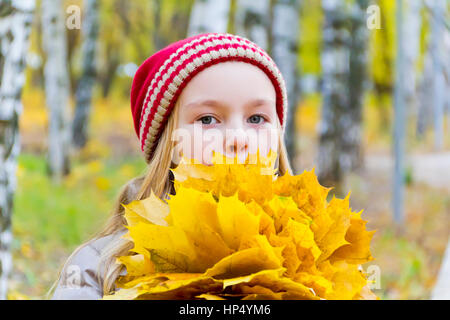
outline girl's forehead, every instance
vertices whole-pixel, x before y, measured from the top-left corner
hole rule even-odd
[[[217,100],[231,103],[257,99],[275,101],[276,95],[273,85],[268,76],[259,68],[249,63],[237,61],[229,61],[213,65],[199,72],[196,76],[192,78],[183,90],[179,98],[182,105],[191,103],[200,100]]]

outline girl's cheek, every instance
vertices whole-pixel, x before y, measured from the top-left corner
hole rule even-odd
[[[195,146],[194,131],[192,127],[186,126],[184,127],[177,128],[172,138],[175,141],[174,156],[173,162],[175,160],[179,161],[181,157],[188,159],[195,159],[196,151]],[[197,159],[195,160],[199,161],[202,159]]]
[[[278,149],[279,134],[280,134],[276,128],[268,127],[270,128],[266,128],[258,130],[258,136],[256,144],[256,147],[252,147],[255,149],[250,151],[250,153],[257,153],[259,149],[259,151],[260,155],[265,156],[267,156],[271,149],[272,150],[277,151]]]
[[[176,153],[182,154],[185,158],[196,161],[194,163],[201,163],[207,165],[212,165],[212,157],[213,151],[219,152],[223,154],[223,135],[221,131],[216,129],[203,129],[199,127],[190,126],[180,129],[178,135],[179,139],[176,148]]]
[[[202,163],[206,165],[212,165],[213,152],[217,152],[223,154],[224,154],[223,146],[224,144],[222,131],[215,129],[211,129],[209,130],[205,130],[203,135],[202,142]]]

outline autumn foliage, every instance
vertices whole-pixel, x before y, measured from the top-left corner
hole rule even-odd
[[[277,155],[272,152],[266,157],[250,156],[244,165],[218,154],[214,155],[213,166],[193,164],[184,159],[174,171],[176,194],[165,202],[152,194],[149,198],[124,205],[128,231],[124,237],[134,243],[134,247],[127,256],[118,257],[117,262],[126,266],[127,275],[119,277],[116,283],[119,290],[103,299],[369,299],[376,298],[368,287],[368,282],[360,265],[373,259],[370,252],[370,242],[374,231],[367,231],[360,212],[353,212],[349,206],[349,197],[327,201],[329,189],[320,185],[313,171],[294,176],[287,174],[278,178],[272,166]]]

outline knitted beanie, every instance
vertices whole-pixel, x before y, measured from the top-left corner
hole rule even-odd
[[[243,37],[225,33],[207,33],[194,36],[178,41],[155,53],[146,60],[138,69],[134,77],[131,92],[131,108],[135,130],[147,163],[151,160],[160,136],[164,129],[173,108],[182,90],[195,75],[209,66],[226,61],[240,61],[250,63],[260,68],[270,79],[275,89],[276,95],[276,111],[283,129],[285,128],[287,108],[287,99],[285,83],[281,73],[272,59],[266,52],[254,43]]]

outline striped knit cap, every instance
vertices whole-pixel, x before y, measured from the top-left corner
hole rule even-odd
[[[160,136],[163,131],[172,110],[182,90],[195,75],[209,66],[226,61],[240,61],[250,63],[260,68],[270,79],[275,89],[277,114],[284,131],[286,122],[287,104],[287,99],[285,83],[281,73],[272,59],[265,51],[249,40],[239,36],[223,33],[208,33],[194,36],[178,41],[155,53],[146,60],[138,69],[134,77],[131,92],[131,109],[134,121],[134,127],[147,163],[151,160]]]

